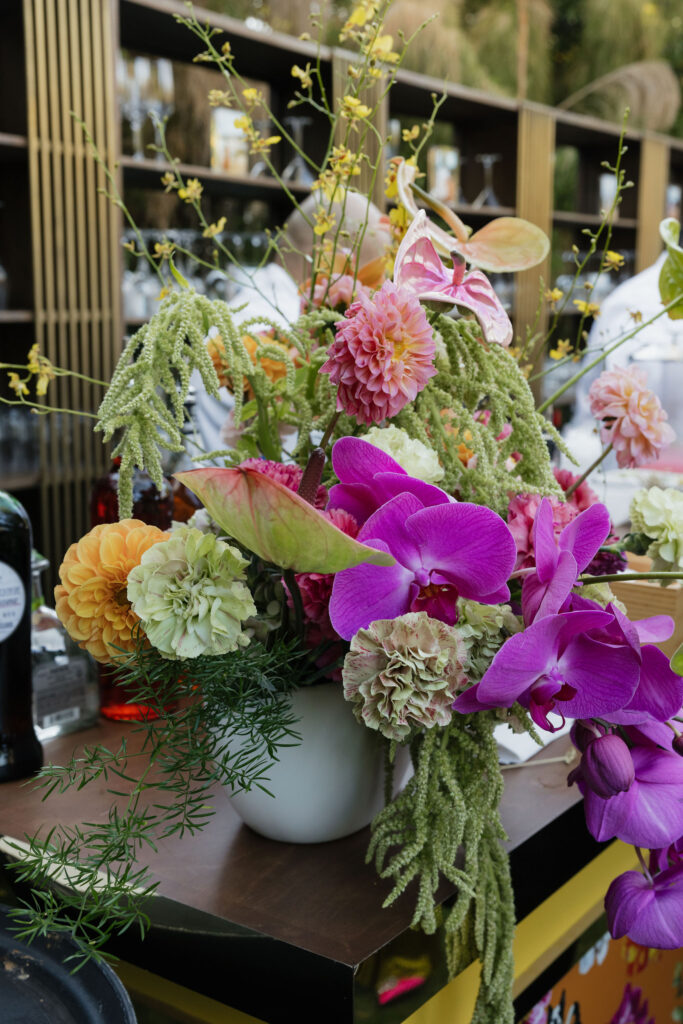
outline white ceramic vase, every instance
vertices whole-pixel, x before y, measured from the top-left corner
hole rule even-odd
[[[273,797],[256,788],[231,795],[232,805],[245,823],[261,835],[274,840],[297,843],[317,843],[331,841],[351,834],[366,826],[384,804],[384,754],[380,734],[358,723],[348,702],[344,699],[341,684],[330,683],[296,690],[291,696],[294,713],[299,720],[294,729],[302,738],[300,745],[278,748],[278,759],[268,771],[266,785]],[[408,750],[400,750],[396,771],[396,790],[405,784],[409,770]]]

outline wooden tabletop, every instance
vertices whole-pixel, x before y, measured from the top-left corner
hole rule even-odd
[[[216,933],[274,939],[279,950],[288,949],[304,952],[333,969],[347,967],[352,974],[377,951],[408,931],[412,909],[410,891],[390,909],[380,909],[389,888],[364,861],[369,837],[368,829],[340,841],[315,845],[293,845],[264,839],[243,825],[231,806],[225,789],[214,791],[215,815],[205,830],[197,836],[164,841],[157,856],[143,855],[160,882],[158,893],[175,902],[180,926],[183,912],[210,915]],[[564,755],[570,747],[566,736],[541,751],[536,764],[507,771],[502,820],[508,833],[519,919],[592,858],[596,849],[582,823],[582,808],[576,787],[566,787],[567,763],[546,761]],[[5,783],[0,790],[0,832],[20,839],[43,826],[104,820],[111,802],[105,781],[97,780],[80,791],[72,790],[41,803],[41,793],[22,783]],[[130,724],[103,722],[92,729],[45,743],[45,760],[63,764],[78,746],[100,742],[113,749],[124,734],[133,750],[136,737]],[[444,899],[453,891],[444,886]]]

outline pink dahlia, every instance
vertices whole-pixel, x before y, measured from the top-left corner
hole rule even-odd
[[[286,487],[292,491],[297,492],[303,473],[302,468],[295,464],[286,464],[275,461],[256,458],[251,458],[240,463],[240,467],[252,469],[265,475]],[[321,484],[316,492],[315,507],[322,510],[327,503],[328,495],[327,488]]]
[[[371,297],[361,293],[347,311],[344,319],[336,324],[336,339],[330,347],[327,361],[321,368],[322,372],[329,373],[331,382],[338,385],[337,409],[355,417],[359,423],[372,424],[394,416],[424,388],[427,382],[437,371],[433,364],[435,341],[424,310],[417,298],[388,281]]]
[[[535,563],[532,529],[537,512],[543,498],[540,494],[521,494],[511,498],[508,508],[507,523],[516,545],[517,555],[515,570],[534,567]],[[557,538],[564,527],[577,516],[577,509],[570,504],[551,496],[545,500],[550,502],[553,515],[553,531]]]
[[[590,388],[589,395],[592,414],[601,421],[600,437],[604,444],[612,444],[616,452],[618,465],[622,468],[632,468],[654,460],[660,449],[672,442],[675,435],[667,421],[667,416],[657,396],[647,388],[647,377],[644,371],[636,367],[627,367],[603,372]]]
[[[583,481],[566,501],[574,508],[577,513],[583,511],[600,500],[598,495],[589,485],[586,481]],[[564,469],[554,468],[553,472],[555,477],[565,494],[578,478],[568,470]]]

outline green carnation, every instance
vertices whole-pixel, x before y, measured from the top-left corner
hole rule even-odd
[[[150,643],[167,658],[194,658],[204,654],[223,655],[248,644],[249,639],[242,629],[243,621],[257,612],[250,592],[244,581],[247,562],[236,548],[196,529],[186,527],[173,531],[168,540],[155,545],[144,554],[140,564],[129,573],[127,593],[135,613],[139,616]]]
[[[683,569],[683,492],[674,488],[662,489],[658,487],[639,490],[633,498],[630,509],[630,514],[634,532],[644,534],[652,540],[646,552],[653,560],[653,570],[666,571]]]
[[[459,617],[455,627],[465,646],[466,654],[466,667],[468,679],[471,683],[479,681],[489,667],[494,656],[508,637],[522,629],[522,622],[512,611],[508,605],[484,605],[477,602],[460,598],[458,602],[458,611]]]
[[[463,664],[465,648],[456,631],[451,627],[430,617],[424,612],[405,614],[395,619],[377,620],[355,634],[343,666],[344,697],[352,703],[357,719],[390,739],[405,740],[414,728],[428,728],[447,725],[452,717],[452,704],[459,688],[464,682]]]

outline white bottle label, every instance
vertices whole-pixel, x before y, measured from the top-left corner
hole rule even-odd
[[[22,580],[15,570],[5,563],[0,562],[0,642],[6,640],[16,629],[22,618],[26,603],[26,597]]]

